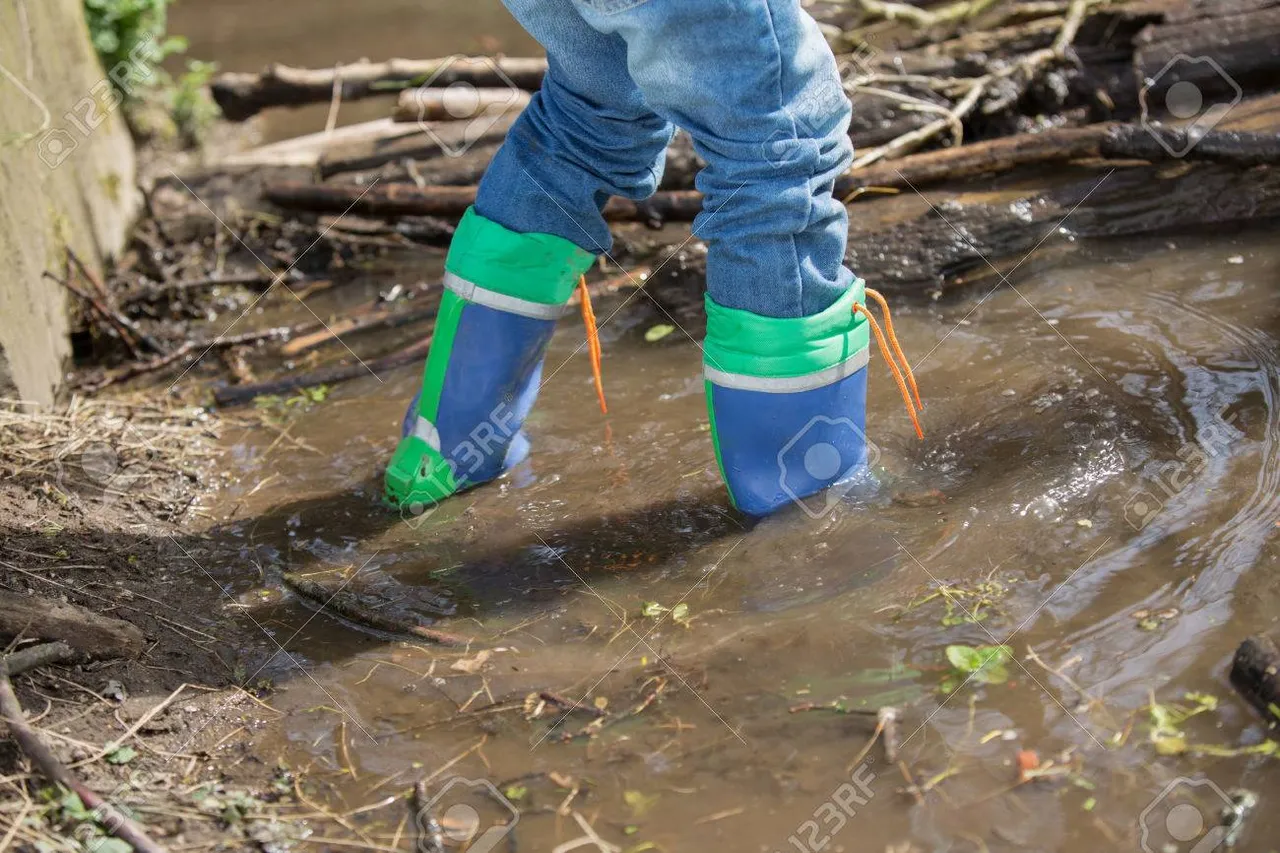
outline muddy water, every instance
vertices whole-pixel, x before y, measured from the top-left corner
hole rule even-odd
[[[517,796],[519,850],[546,850],[583,834],[568,812],[576,809],[610,843],[672,850],[877,850],[909,841],[922,850],[1140,850],[1142,815],[1160,833],[1186,799],[1212,824],[1218,807],[1212,787],[1179,785],[1172,799],[1151,803],[1179,777],[1204,777],[1225,791],[1243,786],[1264,798],[1239,849],[1266,851],[1280,826],[1268,804],[1280,795],[1273,758],[1157,755],[1144,705],[1200,690],[1221,703],[1182,727],[1192,746],[1256,745],[1265,731],[1225,682],[1230,654],[1242,636],[1271,627],[1280,597],[1275,536],[1280,515],[1277,384],[1280,255],[1267,233],[1077,245],[1057,267],[996,291],[901,305],[894,316],[926,397],[926,441],[917,443],[880,358],[873,358],[870,431],[880,453],[875,475],[825,513],[792,510],[752,527],[730,511],[717,479],[704,415],[698,345],[679,331],[653,344],[642,333],[659,318],[624,293],[600,305],[610,416],[598,414],[578,323],[567,320],[553,343],[540,404],[528,425],[536,454],[509,476],[420,517],[400,518],[378,506],[376,471],[390,453],[402,407],[419,380],[413,368],[349,383],[293,422],[287,442],[268,429],[245,432],[228,449],[238,479],[212,509],[266,580],[228,569],[227,582],[309,674],[278,655],[261,674],[280,683],[273,703],[288,715],[264,748],[314,773],[332,807],[351,810],[404,790],[418,777],[486,779]],[[477,639],[473,650],[444,651],[370,635],[281,596],[273,579],[286,569],[341,583],[387,613],[438,619],[440,626]],[[947,645],[1012,647],[1005,683],[968,683],[948,695]],[[851,709],[899,708],[900,768],[872,747],[863,770],[849,771],[875,727],[868,716],[790,709],[838,700]],[[547,690],[625,718],[591,738],[578,737],[592,717],[549,708],[527,720],[526,695]],[[1020,748],[1071,773],[1013,788]],[[369,842],[390,845],[402,808],[362,813]],[[493,826],[505,819],[497,804],[451,788]],[[530,773],[560,773],[584,789],[557,815],[570,792]],[[681,621],[645,616],[646,602],[681,608]],[[411,275],[437,276],[439,259],[427,259]]]

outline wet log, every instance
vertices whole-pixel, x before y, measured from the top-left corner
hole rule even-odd
[[[1280,725],[1280,650],[1271,638],[1264,636],[1249,637],[1241,643],[1235,654],[1230,674],[1231,683],[1241,695],[1259,710],[1269,722]]]
[[[1078,128],[1059,128],[1036,134],[1023,134],[908,156],[858,169],[837,181],[836,194],[843,199],[871,188],[904,189],[1008,171],[1024,166],[1095,158],[1155,162],[1174,160],[1219,162],[1241,167],[1280,163],[1280,134],[1209,131],[1197,140],[1182,129],[1119,123],[1104,123]],[[458,217],[475,201],[475,187],[432,186],[386,183],[369,187],[353,184],[313,184],[282,182],[268,185],[263,192],[269,201],[287,209],[334,213],[350,212],[380,216],[416,215]],[[701,209],[701,195],[695,191],[666,191],[639,203],[612,197],[603,212],[611,221],[690,221]]]
[[[1079,176],[1049,190],[1012,197],[1003,192],[994,202],[985,190],[972,195],[954,195],[933,207],[920,198],[887,198],[853,210],[845,263],[878,289],[900,295],[936,294],[977,285],[995,287],[1015,266],[1022,276],[1053,262],[1072,245],[1057,234],[1083,238],[1107,238],[1151,234],[1202,232],[1208,227],[1261,222],[1280,217],[1280,169],[1263,166],[1248,170],[1215,164],[1187,164],[1182,167],[1143,166],[1113,171],[1105,167],[1077,169]],[[702,315],[706,256],[689,248],[679,253],[644,283],[646,292],[696,338],[706,318]]]
[[[104,616],[70,603],[29,595],[8,595],[0,599],[0,634],[9,637],[25,637],[64,642],[78,652],[97,658],[135,658],[142,653],[145,638],[141,630],[129,622]]]
[[[380,63],[361,61],[326,69],[309,69],[273,64],[259,74],[229,72],[218,75],[211,83],[212,94],[225,117],[233,121],[243,121],[268,107],[301,105],[331,101],[337,84],[342,101],[357,100],[425,86],[446,87],[459,82],[482,88],[501,88],[533,91],[539,88],[547,63],[542,58],[482,57],[447,57],[438,59],[417,60],[395,59]]]
[[[531,95],[526,92],[504,88],[418,88],[401,91],[392,117],[395,122],[454,121],[473,120],[479,117],[486,118],[522,110],[529,102]]]
[[[1191,83],[1203,101],[1201,108],[1208,110],[1215,103],[1227,104],[1239,98],[1242,91],[1274,89],[1280,70],[1280,0],[1196,0],[1174,4],[1166,9],[1161,22],[1152,24],[1141,31],[1136,38],[1133,65],[1136,81],[1151,80],[1148,100],[1153,109],[1162,104],[1172,85],[1181,82]]]
[[[436,216],[458,218],[476,199],[476,186],[419,186],[402,183],[388,183],[365,186],[353,184],[314,184],[295,182],[278,182],[264,187],[264,198],[285,209],[332,213],[348,212],[374,216]],[[605,217],[612,221],[690,221],[701,208],[701,194],[695,191],[660,192],[642,203],[611,197],[604,210]]]

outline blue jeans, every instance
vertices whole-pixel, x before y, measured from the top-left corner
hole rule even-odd
[[[708,243],[707,280],[709,296],[721,305],[773,317],[807,317],[828,307],[851,286],[853,275],[842,265],[847,235],[847,210],[832,195],[834,181],[852,162],[852,146],[847,134],[850,110],[831,51],[798,0],[502,0],[510,11],[548,53],[548,72],[539,91],[513,127],[480,185],[476,212],[514,231],[552,233],[593,252],[608,252],[612,237],[599,211],[611,194],[639,201],[653,194],[662,176],[665,149],[677,125],[688,131],[707,165],[695,183],[704,196],[704,209],[694,222],[694,234]]]

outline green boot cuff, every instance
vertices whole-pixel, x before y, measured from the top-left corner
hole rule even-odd
[[[537,303],[559,305],[567,302],[579,278],[593,263],[595,255],[558,236],[544,233],[517,233],[481,216],[471,207],[466,211],[455,232],[446,261],[446,270],[458,277],[487,290]]]
[[[853,305],[865,303],[865,283],[859,278],[843,296],[821,313],[802,318],[773,318],[719,305],[708,295],[705,301],[708,320],[704,351],[704,361],[708,368],[719,373],[771,378],[798,377],[828,369],[866,351],[869,345],[869,328],[864,316],[853,314]]]

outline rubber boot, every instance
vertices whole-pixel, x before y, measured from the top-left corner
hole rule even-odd
[[[853,314],[853,305],[864,303],[864,283],[859,279],[841,299],[820,314],[794,319],[771,318],[718,305],[708,295],[706,302],[708,321],[704,361],[708,410],[717,459],[733,505],[750,516],[764,516],[793,502],[814,518],[825,514],[844,494],[837,486],[852,482],[866,469],[870,447],[865,436],[866,383],[870,333],[865,317]]]
[[[481,216],[472,208],[464,215],[454,235],[446,261],[445,288],[420,390],[405,415],[401,439],[385,474],[386,499],[401,508],[430,506],[457,492],[490,481],[525,457],[529,445],[520,429],[537,396],[544,356],[555,327],[580,277],[594,260],[594,255],[555,235],[535,233],[519,234]]]

